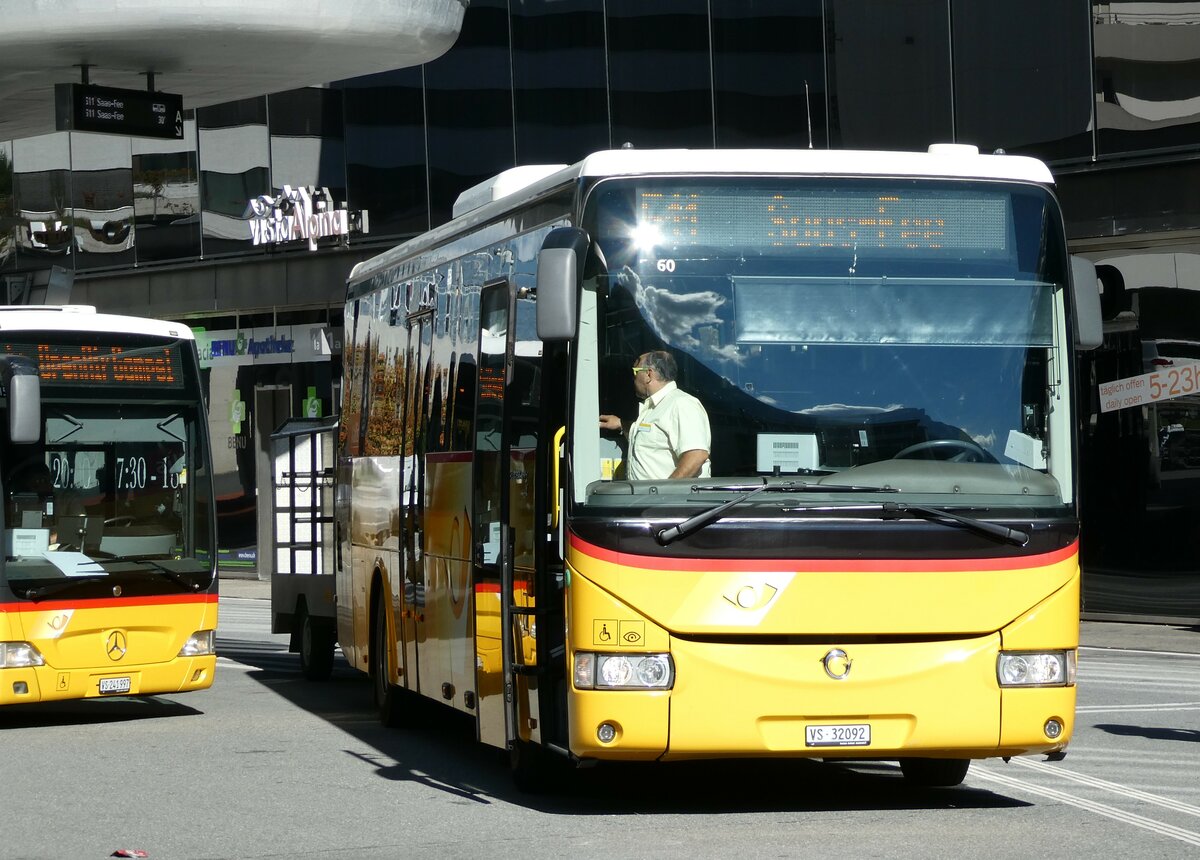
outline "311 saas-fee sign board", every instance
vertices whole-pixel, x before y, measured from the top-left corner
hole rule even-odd
[[[115,134],[127,136],[179,140],[183,139],[184,125],[182,95],[159,92],[121,89],[80,84],[55,84],[56,130]]]

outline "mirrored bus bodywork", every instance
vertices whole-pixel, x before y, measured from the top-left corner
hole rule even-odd
[[[577,761],[777,756],[895,759],[916,782],[954,785],[974,758],[1064,751],[1073,727],[1079,595],[1072,354],[1080,324],[1060,217],[1045,167],[1033,160],[963,153],[603,152],[503,196],[504,175],[489,187],[495,200],[363,266],[351,277],[347,320],[352,320],[343,431],[339,637],[351,662],[372,673],[384,717],[395,717],[401,689],[433,697],[476,716],[479,739],[512,750],[516,775],[527,778],[548,749]],[[601,414],[637,422],[640,409],[629,372],[651,350],[666,350],[679,366],[678,385],[703,403],[711,428],[711,478],[628,480],[626,435],[601,429]],[[489,200],[486,187],[463,197]]]
[[[0,575],[0,704],[119,695],[148,695],[208,688],[214,677],[217,604],[212,493],[204,403],[193,337],[185,325],[96,314],[89,308],[0,308],[0,354],[5,362],[34,368],[39,384],[36,398],[20,397],[10,388],[1,401],[8,430],[1,467],[5,552]],[[31,413],[36,420],[32,437],[18,442],[12,432],[14,416],[26,421]]]

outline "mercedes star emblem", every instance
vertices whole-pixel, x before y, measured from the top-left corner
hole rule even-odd
[[[110,659],[114,661],[118,661],[122,659],[127,652],[127,638],[125,632],[116,630],[109,634],[107,641],[107,653]]]

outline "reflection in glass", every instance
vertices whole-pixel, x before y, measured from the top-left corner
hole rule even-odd
[[[516,120],[517,164],[575,162],[592,151],[610,148],[605,70],[603,0],[523,0],[512,4],[514,101]]]
[[[453,202],[462,191],[515,164],[508,15],[506,0],[473,0],[455,46],[445,56],[425,66],[431,222],[434,226],[449,219]]]
[[[957,139],[989,152],[999,147],[1048,160],[1092,157],[1087,10],[1079,4],[1046,3],[1041,0],[1016,0],[1002,4],[955,4],[953,17],[955,117]]]
[[[707,0],[664,0],[651,4],[636,0],[610,0],[606,3],[613,144],[617,147],[629,141],[639,148],[666,147],[710,148],[714,146],[711,57],[709,50],[709,21]]]
[[[244,214],[251,199],[270,191],[269,162],[269,137],[266,118],[266,96],[199,109],[197,113],[201,175],[201,197],[203,240],[203,252],[207,255],[251,250],[251,232]]]
[[[70,135],[72,177],[71,190],[74,211],[72,225],[78,256],[76,263],[78,269],[132,264],[134,260],[133,247],[133,220],[134,216],[130,138],[77,132]]]
[[[273,193],[279,194],[283,185],[328,188],[336,204],[346,201],[345,152],[343,137],[342,94],[340,90],[310,87],[269,95],[268,103]]]
[[[368,210],[371,241],[387,236],[413,235],[429,228],[427,197],[422,69],[412,68],[343,81],[335,85],[341,90],[344,107],[347,198],[352,210]]]
[[[931,142],[954,140],[951,104],[948,4],[941,0],[832,0],[827,5],[828,58],[830,103],[830,144],[833,148],[924,150]]]
[[[1093,9],[1096,76],[1096,119],[1099,154],[1106,154],[1200,144],[1200,8],[1193,2],[1166,0],[1162,2],[1130,2],[1117,5],[1096,3]]]
[[[1195,617],[1200,614],[1200,398],[1191,370],[1200,359],[1200,245],[1193,243],[1154,248],[1119,248],[1087,255],[1096,262],[1104,291],[1106,319],[1121,315],[1118,324],[1109,324],[1102,347],[1085,355],[1092,386],[1153,373],[1164,398],[1147,405],[1101,411],[1096,396],[1091,394],[1093,414],[1081,433],[1083,530],[1081,540],[1085,608],[1092,612],[1113,612]]]
[[[60,133],[13,141],[13,184],[15,201],[17,268],[43,268],[52,264],[74,269],[74,238],[71,223],[69,132]]]
[[[12,144],[8,141],[0,141],[0,271],[10,269],[15,265],[16,249],[16,232],[15,201],[13,185]]]
[[[1069,237],[1115,236],[1176,230],[1200,229],[1200,207],[1196,206],[1196,188],[1200,187],[1200,161],[1178,160],[1172,163],[1149,164],[1102,171],[1058,172],[1056,183],[1066,216]]]
[[[827,147],[826,99],[822,37],[822,5],[820,0],[712,0],[713,75],[715,86],[716,138],[718,147]]]
[[[180,141],[166,141],[138,138],[132,140],[133,154],[134,216],[136,227],[136,254],[139,263],[200,256],[201,251],[200,232],[200,209],[196,146],[196,123],[194,119],[185,119],[184,138]]]

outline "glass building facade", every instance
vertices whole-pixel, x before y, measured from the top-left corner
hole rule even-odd
[[[616,147],[751,147],[924,149],[932,141],[953,141],[1042,158],[1056,174],[1072,250],[1099,264],[1107,334],[1104,348],[1080,359],[1090,384],[1080,391],[1089,412],[1083,425],[1085,610],[1094,614],[1200,618],[1200,398],[1183,396],[1128,410],[1102,411],[1094,384],[1200,360],[1200,9],[1192,2],[1158,2],[898,0],[472,0],[457,45],[436,61],[417,67],[197,109],[189,114],[183,141],[166,142],[67,132],[0,143],[0,276],[11,301],[37,300],[45,284],[74,275],[70,299],[111,310],[184,319],[199,330],[209,369],[214,435],[222,449],[222,529],[229,564],[254,560],[254,491],[270,421],[307,410],[331,410],[337,401],[342,288],[352,264],[448,219],[457,193],[515,164],[571,162],[594,150]],[[368,231],[306,243],[256,243],[250,223],[250,201],[278,197],[285,187],[327,189],[330,201],[368,214]]]

